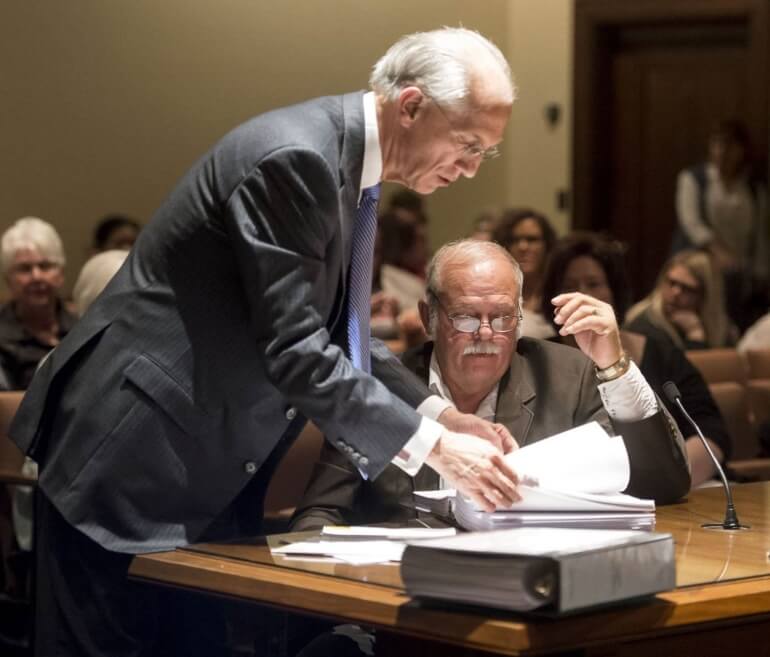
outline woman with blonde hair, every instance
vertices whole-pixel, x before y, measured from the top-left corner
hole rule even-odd
[[[716,270],[708,253],[701,250],[684,250],[672,257],[663,267],[655,288],[647,297],[631,307],[627,314],[625,327],[630,330],[647,335],[653,334],[665,336],[681,349],[707,349],[734,345],[737,335],[726,311],[722,278]]]

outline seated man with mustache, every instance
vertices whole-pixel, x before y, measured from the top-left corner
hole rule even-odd
[[[437,393],[463,411],[506,426],[520,447],[596,419],[609,433],[622,435],[629,454],[632,477],[625,492],[663,504],[676,501],[690,490],[690,471],[681,434],[635,364],[623,352],[612,307],[585,294],[567,292],[553,299],[560,334],[574,336],[580,351],[558,344],[520,336],[522,273],[514,258],[498,244],[464,239],[440,248],[428,267],[427,300],[419,305],[422,319],[431,341],[405,354],[402,361]],[[437,474],[424,467],[413,478],[391,465],[375,481],[364,480],[339,452],[326,444],[293,519],[292,530],[318,529],[326,524],[357,524],[383,522],[404,522],[415,516],[412,491],[442,487]]]

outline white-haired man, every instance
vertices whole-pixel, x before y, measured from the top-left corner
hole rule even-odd
[[[612,307],[587,295],[573,292],[554,298],[556,319],[564,335],[574,335],[582,353],[555,343],[520,337],[522,271],[507,250],[494,243],[465,240],[444,246],[435,255],[428,269],[427,302],[421,305],[422,319],[432,341],[404,355],[404,363],[441,395],[463,412],[504,424],[521,446],[596,419],[608,432],[622,434],[629,454],[632,475],[626,492],[663,503],[674,502],[689,491],[690,474],[682,437],[640,372],[624,355]],[[376,481],[365,481],[330,450],[325,447],[291,525],[293,530],[315,529],[327,524],[352,524],[405,520],[414,516],[412,491],[439,487],[439,476],[425,468],[414,478],[390,466]]]
[[[0,241],[0,254],[2,269],[10,295],[9,301],[0,307],[0,389],[26,390],[39,361],[70,331],[76,319],[59,299],[59,292],[64,282],[65,257],[61,239],[52,225],[36,217],[26,217],[18,220],[4,232]]]
[[[516,499],[516,476],[503,462],[501,449],[513,448],[513,440],[503,427],[458,412],[432,394],[381,345],[369,342],[368,323],[375,189],[381,180],[398,182],[424,194],[476,173],[483,159],[495,155],[515,96],[507,65],[497,48],[477,33],[459,28],[404,36],[373,68],[370,92],[321,98],[259,116],[232,131],[191,169],[141,233],[124,265],[73,331],[37,372],[11,430],[12,438],[41,463],[38,515],[38,603],[36,644],[39,654],[94,656],[148,654],[168,624],[158,618],[168,606],[160,594],[124,581],[132,554],[172,548],[198,540],[260,532],[262,499],[273,468],[309,417],[364,476],[374,478],[393,460],[412,473],[425,462],[489,509]],[[177,654],[215,654],[207,639],[215,623],[209,614],[205,622],[191,622],[175,637]]]

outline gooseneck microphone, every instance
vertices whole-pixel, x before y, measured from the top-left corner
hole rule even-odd
[[[733,500],[731,488],[722,467],[700,429],[698,425],[689,414],[684,407],[681,400],[681,394],[674,382],[668,380],[663,386],[663,391],[670,402],[678,407],[688,421],[695,429],[707,452],[717,469],[722,481],[727,500],[727,504],[724,521],[720,523],[705,523],[700,526],[709,529],[733,530],[750,529],[749,525],[741,525],[738,519]]]

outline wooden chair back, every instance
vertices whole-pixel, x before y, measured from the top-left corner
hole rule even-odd
[[[745,385],[748,378],[748,370],[745,360],[739,352],[732,348],[718,348],[720,349],[691,350],[686,352],[687,358],[701,373],[707,384],[726,382],[737,382]]]
[[[1,391],[0,396],[0,484],[6,475],[16,474],[20,473],[24,460],[24,455],[8,437],[8,429],[24,394],[23,391]]]
[[[267,488],[264,505],[265,517],[268,518],[288,520],[302,497],[315,465],[318,460],[323,442],[323,436],[321,432],[312,422],[308,422],[305,427],[279,463]]]
[[[748,364],[749,376],[750,379],[770,379],[770,349],[765,349],[761,350],[750,350],[743,353]]]

